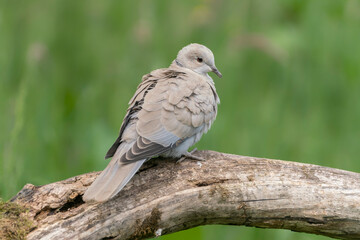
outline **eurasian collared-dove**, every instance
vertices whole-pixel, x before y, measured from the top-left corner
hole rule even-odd
[[[180,157],[199,158],[187,152],[188,148],[200,140],[201,136],[208,131],[217,114],[217,106],[220,102],[213,81],[207,72],[214,72],[217,76],[222,77],[215,65],[214,56],[210,49],[200,44],[190,44],[179,51],[177,57],[168,68],[155,70],[144,76],[133,97],[130,101],[128,110],[121,127],[119,136],[107,153],[105,158],[113,157],[106,169],[102,172],[87,190],[83,197],[83,201],[105,201],[115,196],[130,180],[145,161],[155,156],[161,156],[178,158]]]

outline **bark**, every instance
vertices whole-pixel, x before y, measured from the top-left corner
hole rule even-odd
[[[81,196],[97,175],[97,172],[76,176],[66,180],[42,186],[27,185],[11,200],[30,209],[29,214],[36,226],[27,236],[28,240],[37,239],[140,239],[167,234],[198,226],[211,224],[240,225],[267,228],[289,229],[293,231],[317,234],[342,239],[360,239],[360,174],[336,169],[308,164],[260,158],[233,155],[208,151],[197,151],[195,155],[205,158],[207,162],[200,162],[188,160],[180,163],[170,159],[155,159],[148,162],[134,177],[118,196],[108,202],[88,204],[83,202]]]

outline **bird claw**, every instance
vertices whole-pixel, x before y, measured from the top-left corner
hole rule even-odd
[[[206,159],[193,155],[192,153],[196,152],[198,150],[195,148],[190,152],[188,152],[182,155],[182,157],[176,162],[179,163],[185,160],[186,159],[198,161],[206,161]]]

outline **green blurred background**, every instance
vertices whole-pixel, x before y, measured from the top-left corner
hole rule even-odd
[[[168,66],[182,47],[192,42],[202,43],[214,51],[218,67],[224,76],[221,80],[214,76],[221,102],[217,119],[211,130],[196,147],[200,149],[210,149],[223,152],[317,164],[359,172],[360,98],[360,0],[253,0],[227,1],[215,0],[149,1],[73,1],[40,1],[0,0],[0,196],[7,200],[27,183],[44,184],[87,172],[103,169],[108,163],[102,159],[116,137],[129,100],[143,75],[154,69]],[[218,226],[205,226],[162,237],[164,239],[329,239],[324,237],[295,233],[285,230],[266,230],[242,227]]]

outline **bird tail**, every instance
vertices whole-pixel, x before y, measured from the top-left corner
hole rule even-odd
[[[86,191],[83,196],[83,200],[86,202],[94,201],[101,202],[106,201],[111,198],[115,196],[130,180],[135,174],[145,161],[146,159],[138,161],[132,163],[124,164],[118,161],[119,157],[126,151],[117,151],[115,155],[108,165],[92,184]]]

